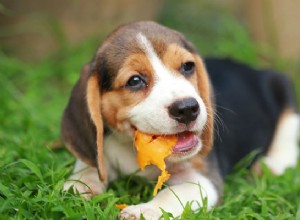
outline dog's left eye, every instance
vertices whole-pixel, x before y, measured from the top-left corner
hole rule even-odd
[[[131,90],[134,91],[142,90],[143,89],[147,86],[146,79],[140,75],[135,75],[131,77],[127,82],[125,86],[126,88]]]
[[[185,77],[188,77],[192,75],[195,69],[195,63],[193,62],[185,62],[187,63],[183,63],[179,70]]]

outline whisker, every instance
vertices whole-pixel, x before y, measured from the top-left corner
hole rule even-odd
[[[227,111],[233,114],[237,115],[238,114],[231,109],[226,108],[220,105],[215,104],[216,107]]]

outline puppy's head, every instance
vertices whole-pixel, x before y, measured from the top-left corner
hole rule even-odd
[[[102,121],[110,128],[133,135],[134,130],[139,130],[145,133],[160,135],[174,134],[178,135],[178,143],[173,149],[173,153],[168,160],[178,161],[192,156],[199,152],[204,155],[208,152],[212,144],[213,128],[213,115],[210,83],[203,62],[192,45],[180,33],[152,22],[137,22],[121,27],[109,35],[97,52],[96,56],[92,63],[87,80],[87,108],[96,127],[97,135],[98,155],[101,150],[101,137],[103,128]]]

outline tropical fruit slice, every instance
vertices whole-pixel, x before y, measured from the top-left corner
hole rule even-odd
[[[177,143],[178,139],[176,135],[166,135],[162,136],[147,134],[143,133],[139,131],[135,131],[135,146],[137,150],[137,161],[141,169],[144,170],[146,166],[151,165],[151,164],[157,166],[162,172],[158,179],[157,183],[154,189],[153,195],[156,195],[158,191],[162,187],[163,183],[169,179],[170,175],[166,170],[166,165],[164,159],[172,154],[172,149]]]

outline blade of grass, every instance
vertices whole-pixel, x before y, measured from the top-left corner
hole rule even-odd
[[[41,182],[44,182],[44,180],[41,172],[37,165],[30,161],[26,159],[20,159],[19,161],[22,163],[28,168],[39,178]]]

